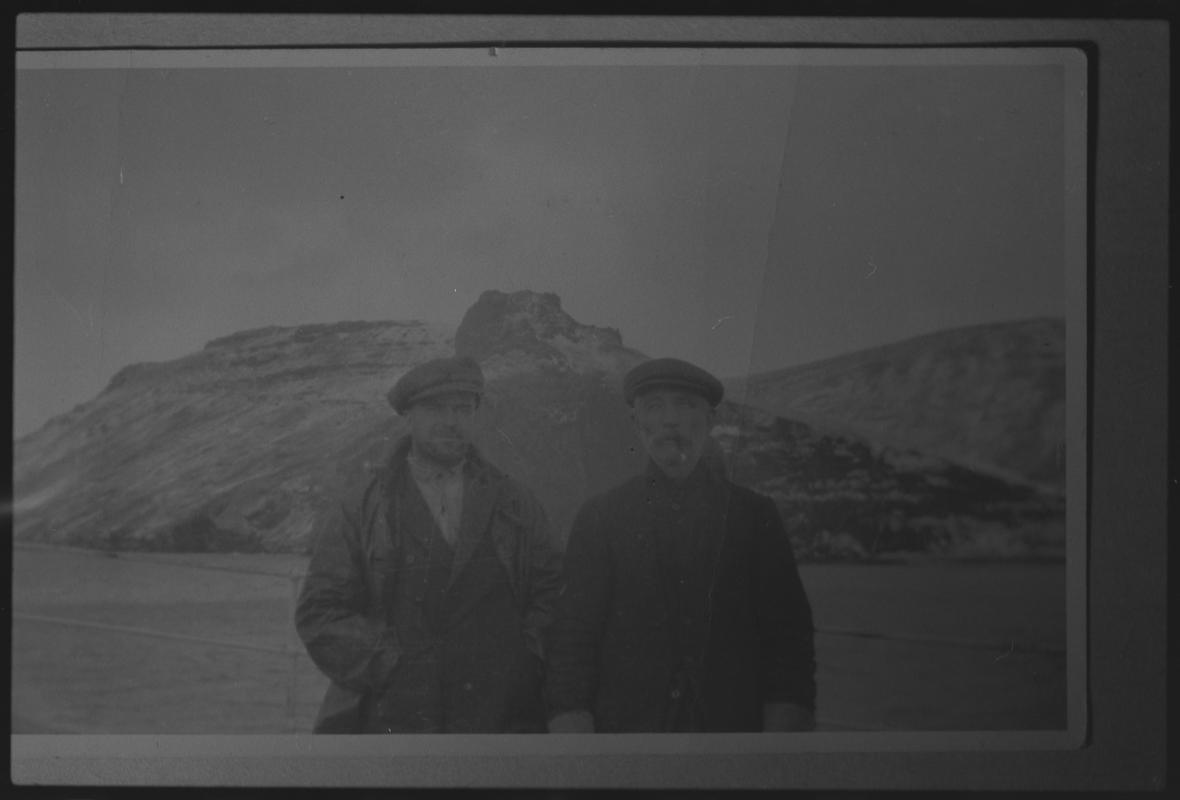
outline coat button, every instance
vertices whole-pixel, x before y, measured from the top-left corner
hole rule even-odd
[[[464,690],[468,691],[472,691],[474,687],[472,683],[468,682],[464,684]]]
[[[680,698],[681,694],[680,689],[673,689],[671,692],[671,698],[675,700]]]

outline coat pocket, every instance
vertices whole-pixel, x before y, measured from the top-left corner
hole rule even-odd
[[[317,734],[355,734],[363,732],[364,723],[362,710],[365,703],[365,695],[332,683],[328,688],[314,724],[313,732]]]

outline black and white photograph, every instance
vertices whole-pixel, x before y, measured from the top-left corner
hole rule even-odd
[[[14,741],[123,744],[249,741],[266,753],[465,754],[1026,750],[1077,750],[1087,739],[1088,54],[1077,47],[490,47],[18,51],[15,126],[11,727]]]

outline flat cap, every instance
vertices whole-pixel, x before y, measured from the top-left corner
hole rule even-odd
[[[401,376],[387,395],[388,401],[398,414],[404,414],[418,401],[430,397],[452,392],[468,392],[482,396],[484,385],[484,377],[478,363],[472,357],[460,357],[435,359],[415,366]]]
[[[649,389],[667,387],[689,390],[701,395],[714,407],[718,405],[724,394],[723,384],[707,371],[688,362],[673,358],[660,358],[643,362],[629,371],[624,378],[623,387],[625,401],[629,406],[633,403],[637,395]]]

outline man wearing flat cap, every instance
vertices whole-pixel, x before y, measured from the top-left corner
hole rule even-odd
[[[409,433],[394,447],[391,457],[343,503],[337,522],[319,533],[296,610],[296,627],[313,661],[332,680],[315,725],[316,733],[515,733],[544,731],[542,639],[559,589],[559,568],[544,510],[532,494],[482,458],[471,441],[484,386],[482,371],[472,358],[444,358],[424,363],[404,373],[387,396],[392,407],[408,421]]]
[[[681,360],[666,358],[642,362],[624,377],[624,397],[649,458],[645,473],[585,502],[574,521],[564,559],[564,590],[549,640],[546,691],[550,732],[687,732],[796,731],[814,729],[815,673],[812,614],[780,516],[771,499],[731,483],[709,452],[715,410],[723,395],[723,385],[705,370]]]

